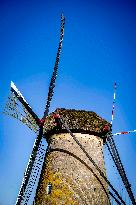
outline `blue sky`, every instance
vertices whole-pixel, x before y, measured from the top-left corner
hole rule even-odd
[[[66,18],[65,34],[58,75],[56,88],[50,111],[52,111],[58,107],[92,110],[109,121],[111,120],[111,111],[113,96],[113,82],[117,81],[117,98],[115,120],[113,126],[113,132],[136,129],[135,119],[136,121],[136,85],[136,60],[136,54],[135,50],[136,46],[136,4],[132,1],[86,1],[78,1],[74,0],[64,1],[60,0],[56,1],[5,1],[0,1],[0,67],[1,71],[0,80],[0,112],[2,112],[7,98],[9,94],[11,80],[14,82],[37,114],[42,117],[46,100],[51,73],[54,65],[56,53],[58,45],[60,24],[60,14],[63,12]],[[0,205],[14,205],[18,191],[34,140],[36,136],[33,132],[19,122],[1,114],[0,123],[0,159],[1,163],[0,170]],[[136,197],[136,135],[132,134],[131,135],[117,136],[115,138],[119,152],[134,192]],[[118,184],[121,183],[116,179],[117,174],[113,166],[112,162],[109,158],[107,152],[105,152],[106,167],[108,176],[115,187],[119,188]]]

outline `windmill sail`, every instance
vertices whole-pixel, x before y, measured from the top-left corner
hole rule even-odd
[[[61,16],[61,27],[60,38],[59,45],[58,49],[55,63],[53,73],[51,79],[49,88],[48,95],[45,108],[44,117],[46,117],[48,115],[49,111],[50,104],[52,99],[55,85],[55,83],[57,75],[58,68],[60,57],[62,46],[63,39],[64,35],[64,32],[65,18],[63,14]]]
[[[133,205],[136,205],[136,203],[133,192],[132,191],[131,186],[128,180],[125,170],[120,158],[118,151],[116,147],[115,142],[112,135],[111,134],[108,138],[109,146],[107,142],[106,143],[107,146],[113,160],[120,175],[123,183],[129,196],[131,200]]]
[[[132,191],[131,186],[129,182],[123,165],[118,151],[114,140],[113,137],[112,133],[110,131],[107,138],[106,146],[107,145],[109,152],[110,153],[113,160],[118,171],[120,176],[121,176],[122,181],[125,187],[131,201],[133,205],[136,205],[136,203],[133,192]],[[114,111],[115,107],[116,91],[116,82],[114,85],[114,94],[113,101],[112,114],[112,118],[111,123],[113,126]]]
[[[136,130],[131,130],[127,131],[124,131],[113,134],[113,136],[119,135],[132,133],[136,133]]]
[[[117,85],[115,81],[114,86],[114,94],[113,99],[112,110],[112,114],[111,125],[113,124],[114,116],[115,104],[116,100],[115,102],[116,98],[116,89]]]
[[[53,72],[50,84],[49,89],[46,106],[43,119],[39,120],[34,114],[32,110],[29,106],[25,100],[25,106],[28,106],[28,110],[31,112],[34,117],[36,121],[36,122],[39,126],[39,134],[36,139],[33,147],[32,154],[31,154],[29,162],[27,166],[26,172],[25,172],[21,187],[20,189],[16,203],[16,205],[20,205],[21,203],[22,200],[25,204],[29,202],[29,199],[31,195],[33,188],[37,180],[37,173],[34,173],[32,177],[32,173],[36,158],[37,156],[38,158],[38,150],[42,151],[41,152],[39,155],[39,157],[43,157],[42,148],[41,148],[43,144],[42,145],[43,130],[45,118],[48,115],[49,111],[50,104],[52,99],[56,80],[58,67],[60,56],[62,45],[63,38],[64,34],[64,30],[65,20],[63,13],[61,16],[61,28],[59,45],[57,53],[57,55]],[[41,162],[39,169],[41,172],[42,164]],[[30,178],[33,177],[31,182]],[[19,96],[21,100],[21,98],[23,96]],[[44,151],[44,156],[45,154],[45,149]],[[31,184],[32,182],[32,186]]]
[[[11,81],[10,97],[9,95],[8,100],[4,109],[3,113],[7,115],[11,116],[19,120],[26,125],[32,130],[35,132],[39,131],[38,130],[38,116],[34,113],[32,109],[25,99],[21,93],[17,88],[13,82]]]

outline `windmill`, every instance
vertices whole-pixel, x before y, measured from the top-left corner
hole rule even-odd
[[[39,134],[38,135],[35,141],[32,151],[24,176],[18,196],[16,201],[16,205],[28,204],[30,196],[38,176],[37,172],[40,172],[42,165],[41,158],[44,159],[45,151],[43,147],[42,140],[44,132],[46,125],[46,117],[48,116],[49,112],[50,105],[53,95],[55,84],[58,68],[64,33],[64,29],[65,19],[63,13],[61,16],[61,28],[59,45],[58,49],[54,68],[49,88],[47,100],[43,117],[42,119],[39,119],[25,99],[21,93],[17,88],[13,82],[11,82],[11,92],[8,103],[7,103],[5,108],[4,113],[18,119],[23,123],[27,125],[30,129]],[[125,132],[121,132],[112,134],[112,129],[108,126],[104,126],[104,130],[107,136],[107,140],[105,143],[110,153],[119,173],[131,200],[133,205],[136,204],[132,190],[130,184],[128,180],[123,166],[117,149],[113,137],[115,135],[126,134],[131,132],[135,132],[136,130]],[[80,148],[95,167],[101,176],[109,186],[113,192],[109,191],[109,193],[115,200],[119,204],[126,204],[122,198],[117,191],[106,177],[99,167],[85,149],[80,143],[76,136],[72,133],[62,116],[55,113],[54,118],[61,127],[63,125],[67,131],[71,136]],[[112,115],[111,126],[113,122],[114,112],[116,84],[114,86],[115,91],[114,92],[114,97]],[[51,185],[50,184],[48,192],[50,192]]]

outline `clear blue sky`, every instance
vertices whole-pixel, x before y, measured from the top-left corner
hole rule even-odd
[[[109,121],[111,120],[111,111],[113,95],[113,84],[116,79],[118,85],[117,92],[117,98],[115,119],[113,127],[113,132],[132,129],[136,129],[136,54],[135,50],[136,46],[136,4],[131,1],[110,1],[106,0],[102,1],[78,1],[74,0],[64,1],[60,0],[56,1],[34,1],[10,1],[4,0],[0,2],[0,69],[1,73],[0,78],[0,112],[2,112],[8,96],[10,88],[10,80],[14,82],[37,114],[42,118],[51,73],[54,65],[56,53],[58,45],[60,24],[60,14],[63,12],[66,18],[65,34],[58,75],[57,83],[54,96],[51,107],[51,112],[58,107],[92,110]],[[14,205],[22,178],[29,156],[31,152],[33,143],[36,136],[33,132],[19,122],[1,114],[0,122],[0,205]],[[136,135],[132,134],[115,137],[119,152],[136,197]],[[111,181],[119,191],[119,182],[116,178],[116,171],[112,168],[112,164],[106,152],[106,167],[108,175]]]

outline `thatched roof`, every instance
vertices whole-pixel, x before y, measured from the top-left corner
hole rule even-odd
[[[54,117],[55,114],[59,114],[63,121],[66,122],[66,123],[71,131],[75,133],[79,132],[82,133],[94,134],[95,135],[103,138],[104,140],[106,137],[106,135],[108,131],[108,128],[110,131],[111,124],[105,120],[103,119],[94,112],[90,111],[80,110],[70,109],[58,108],[46,118],[44,125],[44,130],[45,136],[47,139],[50,135],[58,133],[68,133],[63,125],[62,126],[58,123],[57,122]]]

